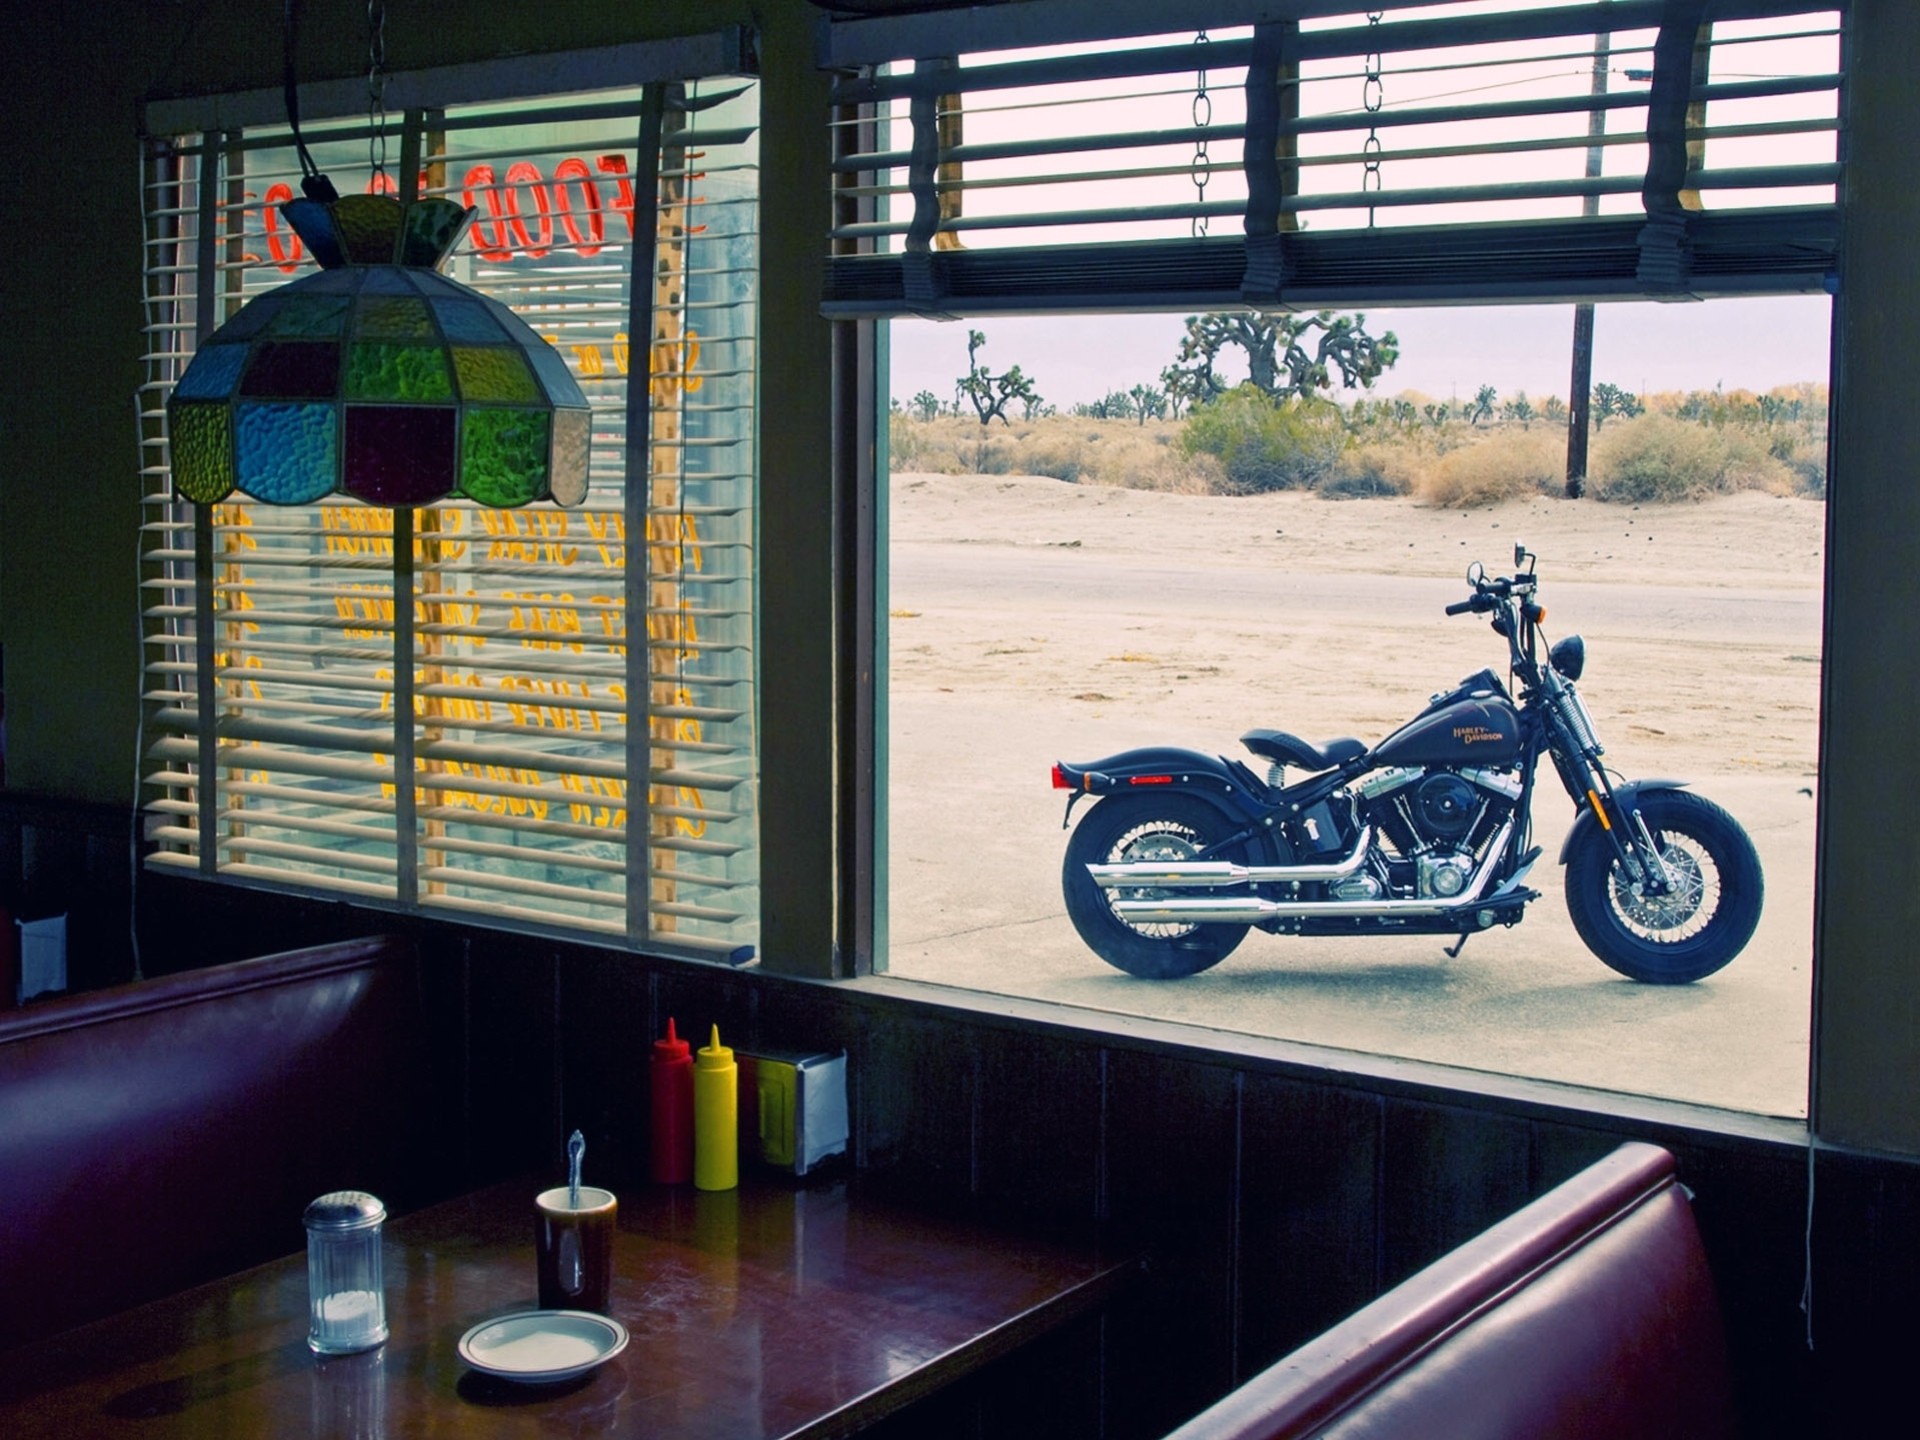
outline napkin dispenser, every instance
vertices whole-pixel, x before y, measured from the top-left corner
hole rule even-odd
[[[802,1176],[828,1157],[845,1152],[849,1135],[845,1053],[762,1050],[735,1052],[739,1070],[740,1138],[743,1157]]]

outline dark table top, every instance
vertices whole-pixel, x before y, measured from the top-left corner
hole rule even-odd
[[[469,1370],[455,1345],[477,1321],[535,1307],[532,1200],[540,1185],[527,1180],[494,1187],[388,1222],[383,1246],[389,1342],[362,1355],[319,1358],[306,1345],[306,1264],[301,1253],[0,1355],[0,1434],[9,1437],[327,1436],[612,1434],[742,1440],[845,1435],[1105,1301],[1137,1267],[1096,1251],[936,1217],[868,1194],[846,1180],[805,1187],[759,1181],[722,1194],[655,1186],[620,1194],[612,1312],[632,1333],[628,1349],[584,1377],[548,1386],[521,1385]]]

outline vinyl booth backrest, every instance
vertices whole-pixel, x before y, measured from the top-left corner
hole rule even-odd
[[[69,997],[0,1016],[0,1349],[301,1248],[306,1202],[329,1190],[361,1187],[389,1200],[417,1192],[424,1095],[418,963],[410,941],[383,936],[279,954]]]
[[[1574,1437],[1684,1437],[1688,1440],[1720,1440],[1738,1433],[1721,1317],[1687,1192],[1676,1181],[1673,1156],[1655,1146],[1631,1142],[1436,1262],[1264,1371],[1177,1430],[1169,1440],[1333,1440],[1570,1440]]]

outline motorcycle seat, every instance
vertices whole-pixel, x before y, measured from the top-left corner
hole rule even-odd
[[[1327,770],[1365,753],[1367,746],[1358,739],[1347,737],[1331,740],[1318,747],[1292,734],[1270,729],[1255,729],[1242,736],[1242,743],[1254,754],[1272,762],[1297,766],[1310,771]]]

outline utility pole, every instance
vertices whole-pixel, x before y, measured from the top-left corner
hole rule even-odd
[[[1590,302],[1575,305],[1571,365],[1565,495],[1572,500],[1582,497],[1588,462],[1589,399],[1591,394],[1594,307]],[[1605,112],[1596,105],[1590,110],[1588,124],[1589,145],[1586,152],[1585,176],[1590,180],[1599,178],[1603,172]],[[1603,29],[1595,38],[1590,94],[1597,99],[1607,93],[1611,32]],[[1582,198],[1582,215],[1589,218],[1598,214],[1599,196],[1591,192]]]

